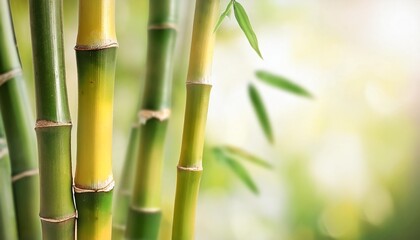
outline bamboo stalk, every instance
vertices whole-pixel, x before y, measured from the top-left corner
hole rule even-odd
[[[210,75],[215,35],[213,31],[216,21],[219,0],[197,0],[196,3],[189,66],[187,81],[187,93],[183,135],[180,159],[177,168],[177,179],[175,204],[172,235],[172,239],[177,240],[185,240],[194,239],[195,217],[195,212],[199,188],[202,172],[202,158],[205,134],[205,130],[211,85],[210,80]]]
[[[126,235],[127,239],[157,239],[159,232],[161,216],[161,189],[162,167],[164,152],[164,144],[167,126],[170,115],[171,84],[173,72],[173,55],[176,38],[175,7],[175,0],[155,0],[149,2],[148,41],[146,78],[143,99],[141,108],[139,112],[140,130],[140,141],[132,200],[129,210]]]
[[[31,27],[34,64],[37,116],[36,129],[38,146],[38,154],[40,169],[40,178],[41,200],[40,217],[42,224],[42,231],[43,239],[75,239],[75,220],[76,216],[72,193],[72,178],[70,141],[72,128],[67,98],[67,93],[65,81],[64,53],[62,27],[62,1],[48,0],[30,0],[30,7]]]
[[[76,47],[75,46],[78,72],[79,92],[77,154],[77,160],[75,182],[75,198],[78,211],[77,236],[78,240],[89,239],[98,239],[102,240],[111,239],[112,225],[112,216],[111,212],[114,183],[112,172],[112,122],[115,68],[117,42],[115,31],[115,0],[79,0],[79,26]]]
[[[129,208],[129,206],[131,199],[134,180],[135,172],[135,164],[137,159],[139,144],[139,125],[137,120],[133,125],[130,132],[129,143],[127,150],[120,182],[117,186],[116,194],[115,199],[115,204],[113,210],[114,215],[113,220],[112,239],[117,240],[124,239]]]
[[[39,188],[38,169],[35,151],[35,136],[32,129],[32,115],[29,106],[26,92],[23,85],[23,79],[21,76],[21,66],[15,42],[9,3],[7,0],[0,0],[0,106],[8,145],[11,164],[12,178],[15,212],[17,220],[18,233],[20,239],[41,239],[41,228],[38,215],[39,213]]]
[[[2,121],[0,115],[0,194],[0,239],[17,240],[18,236],[14,204],[13,199],[12,181],[11,174],[11,169],[9,155],[6,142]]]

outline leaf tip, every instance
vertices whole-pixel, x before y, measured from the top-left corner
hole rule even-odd
[[[263,60],[265,59],[263,57],[262,54],[258,48],[257,52],[258,56]]]

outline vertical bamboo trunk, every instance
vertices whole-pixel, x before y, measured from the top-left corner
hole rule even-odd
[[[2,121],[0,115],[0,239],[17,240],[18,236],[16,221],[15,210],[13,199],[12,183],[11,174],[11,168],[9,159],[9,155],[6,142]]]
[[[39,218],[39,188],[38,169],[35,151],[35,138],[32,127],[32,114],[29,108],[27,97],[23,84],[21,66],[15,42],[9,4],[8,0],[0,0],[0,107],[5,129],[11,163],[12,178],[14,202],[16,213],[18,232],[20,239],[41,239],[41,228]]]
[[[173,68],[173,55],[176,36],[174,0],[155,0],[149,2],[148,43],[146,80],[142,105],[139,112],[140,130],[140,142],[134,186],[133,194],[128,217],[126,236],[129,239],[158,239],[161,216],[161,176],[164,151],[164,142],[166,134],[167,125],[170,114],[171,85]]]
[[[42,231],[43,239],[74,239],[76,213],[73,201],[72,188],[71,152],[70,147],[72,127],[68,105],[65,79],[64,54],[62,27],[62,0],[30,0],[30,7],[31,27],[34,65],[37,115],[36,127],[40,173],[41,206],[39,215],[42,223]]]
[[[210,80],[210,75],[214,41],[214,29],[219,2],[219,0],[197,0],[194,19],[192,40],[187,80],[186,84],[187,88],[187,94],[182,143],[180,158],[177,169],[177,181],[173,224],[172,239],[177,240],[187,240],[194,239],[195,215],[195,211],[202,171],[202,159],[207,113],[211,87]]]
[[[137,120],[133,125],[130,132],[129,143],[127,150],[122,173],[120,179],[121,179],[116,191],[115,204],[113,210],[113,218],[112,239],[117,240],[124,239],[129,208],[129,206],[131,199],[134,180],[135,170],[135,163],[137,158],[139,145],[139,125]]]
[[[112,171],[112,121],[116,50],[118,46],[115,31],[115,0],[79,0],[79,27],[76,48],[75,46],[78,72],[79,92],[77,154],[77,160],[75,182],[75,198],[78,211],[77,236],[78,240],[91,239],[105,240],[111,239],[112,225],[112,193],[114,186]]]

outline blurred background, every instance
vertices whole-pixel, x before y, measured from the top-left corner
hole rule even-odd
[[[366,239],[420,239],[420,174],[415,173],[420,166],[419,144],[420,98],[420,0],[239,0],[247,11],[257,37],[264,60],[260,59],[251,48],[233,17],[225,20],[218,32],[213,64],[213,89],[208,118],[206,151],[204,157],[204,170],[197,214],[196,239],[288,240],[338,239],[343,240]],[[117,2],[117,28],[119,44],[115,96],[113,157],[115,178],[118,184],[131,124],[135,116],[145,72],[147,1],[126,0]],[[176,51],[173,103],[173,117],[170,124],[165,163],[163,197],[164,219],[161,239],[169,239],[170,234],[177,163],[179,155],[185,97],[185,83],[194,1],[180,0],[179,15],[179,39]],[[252,193],[228,167],[216,160],[209,149],[226,144],[236,146],[264,159],[274,166],[271,170],[243,162],[259,189],[259,194]],[[64,1],[64,28],[68,92],[74,125],[73,140],[75,144],[77,121],[77,79],[74,48],[77,31],[77,1]],[[30,97],[34,104],[32,56],[30,38],[28,4],[26,0],[11,0],[16,34]],[[260,83],[253,73],[262,69],[284,76],[305,87],[314,95],[314,99],[301,98]],[[273,126],[275,142],[271,145],[264,136],[247,95],[247,87],[252,81],[260,90]],[[228,2],[221,0],[220,14]]]

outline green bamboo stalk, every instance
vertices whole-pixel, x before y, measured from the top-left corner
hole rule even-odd
[[[113,220],[112,239],[117,240],[124,239],[129,208],[129,206],[131,199],[134,180],[135,172],[135,163],[137,158],[138,152],[139,138],[140,138],[138,121],[133,125],[130,132],[129,143],[127,150],[122,173],[120,178],[120,182],[117,186],[115,198],[115,204],[113,208],[113,214],[114,212]]]
[[[194,239],[195,217],[195,212],[199,188],[202,172],[202,158],[205,134],[205,130],[209,99],[211,87],[210,80],[210,75],[215,35],[213,30],[216,22],[219,0],[197,0],[196,3],[188,74],[187,79],[187,93],[183,135],[180,159],[177,168],[177,181],[173,224],[172,239],[177,240],[185,240]]]
[[[0,115],[0,239],[17,240],[18,236],[14,204],[13,199],[12,181],[11,174],[11,169],[9,155],[6,142],[2,121]]]
[[[29,106],[26,92],[24,88],[20,61],[17,50],[15,40],[10,12],[9,2],[6,0],[0,0],[0,106],[8,145],[11,164],[13,191],[17,222],[18,232],[20,239],[41,239],[41,228],[39,218],[39,183],[35,144],[35,137],[32,127],[32,115]]]
[[[167,126],[170,114],[171,83],[173,75],[173,55],[176,38],[175,4],[175,0],[155,0],[149,2],[148,42],[146,79],[142,104],[139,114],[140,128],[140,141],[135,178],[133,194],[128,217],[126,237],[129,239],[157,239],[159,232],[161,216],[161,183],[162,167],[164,152],[164,144]]]
[[[65,71],[62,26],[62,1],[48,0],[30,0],[30,9],[31,29],[34,63],[35,86],[36,94],[37,120],[35,129],[37,134],[38,154],[40,169],[40,180],[41,200],[40,217],[42,224],[42,231],[43,239],[75,239],[75,222],[76,214],[72,194],[71,148],[70,147],[72,126],[68,104],[65,80]]]
[[[78,137],[77,160],[75,182],[75,198],[78,211],[77,236],[78,240],[91,239],[105,240],[111,239],[112,225],[112,197],[114,182],[112,172],[112,125],[114,84],[117,42],[115,31],[115,0],[79,0],[79,26],[76,47],[76,53],[79,89],[78,126]]]

